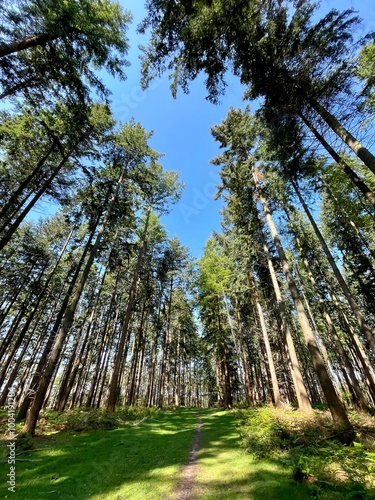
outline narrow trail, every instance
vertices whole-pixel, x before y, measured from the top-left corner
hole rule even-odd
[[[190,449],[187,463],[183,471],[181,480],[177,487],[176,493],[172,496],[172,500],[188,500],[192,499],[192,495],[194,484],[194,480],[196,475],[197,469],[197,455],[199,450],[201,433],[203,425],[202,419],[199,413],[197,413],[198,423],[192,444]]]

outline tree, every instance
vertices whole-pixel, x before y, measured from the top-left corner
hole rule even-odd
[[[265,218],[275,247],[277,251],[286,281],[293,300],[308,351],[309,351],[314,369],[323,391],[334,421],[348,431],[348,439],[352,438],[352,428],[343,405],[336,392],[315,339],[303,301],[299,292],[273,219],[260,184],[263,178],[263,174],[259,170],[255,148],[257,144],[257,137],[252,134],[256,129],[248,114],[232,109],[224,123],[213,130],[214,137],[221,143],[221,147],[225,149],[224,153],[213,160],[215,164],[224,166],[221,175],[224,188],[236,190],[236,181],[241,173],[244,180],[247,174],[247,183],[255,185],[255,198],[259,200],[263,208]]]
[[[8,118],[3,125],[3,148],[4,152],[1,173],[5,186],[3,194],[4,204],[0,211],[1,223],[0,230],[1,234],[0,249],[7,245],[19,226],[35,205],[44,196],[49,195],[59,201],[64,198],[78,170],[82,171],[90,177],[89,169],[82,165],[83,158],[93,160],[113,127],[114,121],[107,106],[98,104],[88,107],[75,103],[68,105],[64,103],[57,103],[53,110],[46,109],[33,113],[33,110],[25,109],[23,114]],[[28,154],[22,154],[25,149]],[[35,141],[36,136],[39,140]]]
[[[207,1],[172,4],[167,1],[149,2],[147,16],[139,28],[140,33],[151,27],[151,38],[143,59],[143,86],[147,85],[152,78],[167,69],[173,70],[172,93],[176,92],[178,85],[187,92],[189,83],[202,71],[207,75],[206,84],[209,99],[215,103],[225,87],[225,76],[228,65],[240,78],[242,83],[249,86],[246,96],[252,99],[263,97],[268,109],[279,110],[278,114],[271,114],[270,121],[275,122],[287,112],[292,116],[312,109],[343,140],[371,171],[375,174],[375,157],[344,126],[327,108],[326,103],[332,102],[343,89],[347,92],[354,72],[350,60],[350,44],[354,28],[358,21],[351,11],[340,12],[333,10],[315,24],[312,20],[316,5],[306,0],[300,1],[295,9],[291,9],[290,2],[235,0],[212,2]]]
[[[153,211],[161,213],[168,211],[168,205],[178,200],[180,195],[182,186],[178,182],[176,172],[164,172],[161,165],[156,161],[161,155],[154,151],[148,146],[147,141],[151,134],[147,134],[143,129],[138,128],[137,135],[137,140],[131,147],[129,153],[127,147],[128,139],[125,135],[121,137],[119,145],[124,147],[125,154],[134,153],[137,160],[138,170],[138,181],[143,200],[144,220],[137,261],[133,274],[125,314],[123,320],[118,351],[116,355],[113,372],[111,377],[110,390],[107,405],[107,411],[113,412],[119,396],[119,383],[120,369],[123,359],[124,349],[137,292],[139,276],[142,266],[147,243],[148,231],[151,212]]]
[[[371,40],[371,42],[364,46],[361,50],[358,56],[358,67],[356,71],[358,76],[364,84],[362,92],[365,97],[365,101],[363,104],[367,109],[368,107],[373,114],[375,107],[375,94],[374,90],[375,86],[375,42]]]
[[[48,95],[60,96],[64,93],[77,96],[82,102],[91,94],[87,82],[105,95],[107,91],[94,71],[102,68],[112,75],[124,78],[124,66],[129,65],[125,59],[128,49],[128,43],[125,35],[127,26],[131,20],[131,15],[123,11],[118,3],[107,0],[102,1],[72,0],[57,3],[52,0],[20,0],[17,4],[5,5],[0,30],[0,82],[3,88],[2,97],[22,94],[29,99],[38,102],[41,94],[45,100]]]

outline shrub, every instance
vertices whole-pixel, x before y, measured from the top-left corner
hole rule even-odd
[[[270,408],[238,410],[237,415],[240,421],[240,431],[243,448],[256,459],[268,459],[280,461],[291,468],[292,476],[295,480],[308,482],[320,498],[317,492],[326,491],[327,487],[332,489],[336,485],[357,495],[358,491],[362,491],[360,498],[368,498],[364,488],[375,488],[375,449],[374,438],[369,431],[370,427],[369,417],[363,420],[362,433],[360,424],[361,419],[357,413],[355,423],[358,430],[357,441],[351,446],[345,446],[335,439],[337,432],[327,411],[316,411],[311,415],[305,415],[298,412],[277,410]],[[372,420],[372,429],[374,432],[374,424]]]

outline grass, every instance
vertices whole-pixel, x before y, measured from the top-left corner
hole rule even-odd
[[[0,470],[1,483],[0,496],[21,500],[40,500],[48,498],[61,499],[99,500],[142,499],[165,499],[174,489],[187,458],[189,448],[193,438],[197,422],[195,411],[186,409],[157,414],[154,418],[140,421],[133,421],[118,428],[77,431],[63,431],[37,436],[31,440],[33,450],[27,450],[29,440],[24,444],[20,438],[17,443],[18,459],[16,473],[16,493],[8,492],[5,486],[9,465],[3,463],[7,459],[5,446],[2,446],[2,462]]]
[[[297,498],[301,500],[311,498],[309,485],[298,483],[292,479],[291,469],[284,464],[264,459],[256,459],[241,449],[241,443],[239,423],[235,413],[231,411],[203,411],[201,413],[203,420],[201,446],[198,455],[198,470],[194,492],[197,499],[237,499],[250,500],[255,499],[270,500],[275,499],[280,500]]]
[[[45,414],[39,425],[39,434],[35,438],[19,437],[17,443],[16,493],[8,492],[6,483],[8,470],[6,442],[1,445],[0,498],[13,498],[17,500],[71,499],[88,500],[110,500],[139,499],[154,500],[171,498],[179,482],[197,426],[196,409],[184,409],[161,411],[151,409],[121,408],[109,417],[99,410],[84,412],[78,410],[61,415],[51,412]],[[309,499],[314,498],[326,500],[375,498],[375,465],[374,418],[351,414],[351,420],[358,431],[355,446],[347,447],[333,440],[335,431],[327,412],[317,411],[315,416],[309,417],[294,411],[282,411],[263,408],[237,411],[199,410],[203,423],[194,487],[194,498],[198,500],[218,499],[269,500]]]

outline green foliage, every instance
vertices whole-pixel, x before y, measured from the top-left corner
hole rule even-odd
[[[358,57],[358,63],[357,74],[363,82],[364,86],[363,90],[363,94],[366,98],[365,102],[365,106],[369,108],[373,113],[375,110],[375,42],[373,41],[368,44],[362,48]]]
[[[251,98],[263,96],[273,105],[283,103],[284,109],[288,106],[300,109],[304,97],[311,96],[332,95],[345,86],[350,75],[348,57],[351,48],[352,32],[358,22],[351,11],[340,12],[333,10],[317,23],[312,22],[317,5],[307,1],[299,1],[296,9],[290,8],[290,2],[262,2],[242,0],[221,0],[213,2],[172,3],[166,0],[147,2],[148,14],[140,28],[141,32],[151,27],[151,40],[145,54],[143,65],[143,82],[146,87],[151,79],[166,69],[174,70],[172,92],[175,93],[178,86],[187,92],[188,85],[202,71],[207,75],[206,84],[209,99],[216,102],[225,88],[225,77],[228,66],[241,78],[241,82],[250,86]]]
[[[104,409],[84,411],[78,408],[77,408],[63,416],[64,426],[67,430],[82,431],[86,431],[92,429],[109,428],[115,428],[117,423],[117,419],[111,414],[107,415]]]
[[[145,419],[154,418],[162,413],[159,409],[152,407],[118,406],[114,413],[107,413],[105,409],[77,408],[61,413],[52,410],[48,410],[43,413],[40,418],[39,425],[40,432],[47,433],[55,432],[58,430],[68,430],[78,432],[100,429],[113,429],[127,424],[132,422],[141,421]]]
[[[128,64],[125,58],[129,47],[125,32],[132,16],[127,12],[123,11],[119,3],[108,0],[68,0],[61,2],[50,0],[22,0],[9,6],[4,6],[0,27],[0,85],[3,91],[3,97],[22,93],[25,97],[40,100],[41,96],[45,101],[49,94],[60,95],[65,92],[70,96],[89,97],[90,91],[88,83],[104,95],[108,92],[94,71],[104,69],[113,76],[125,78],[124,69]],[[16,42],[14,47],[9,44]],[[30,45],[29,40],[35,40]],[[18,47],[18,42],[24,43]]]
[[[104,429],[84,430],[83,432],[58,430],[49,435],[37,435],[33,440],[33,449],[21,451],[17,458],[17,480],[16,493],[11,495],[15,500],[51,498],[51,495],[62,500],[78,499],[107,500],[129,499],[140,500],[145,498],[159,500],[170,498],[180,478],[181,471],[186,461],[197,423],[196,411],[187,409],[170,412],[162,412],[152,409],[140,409],[117,408],[118,412],[128,419],[128,425],[121,425],[115,429]],[[0,466],[0,476],[6,478],[10,466],[4,461]],[[0,486],[1,499],[8,494],[4,480]],[[57,419],[57,414],[46,413],[46,419]],[[143,419],[144,415],[152,415],[156,417]],[[3,450],[6,458],[5,446],[0,446],[0,452]]]
[[[240,427],[242,447],[256,459],[268,459],[280,461],[292,469],[292,477],[296,480],[311,483],[316,494],[327,489],[332,489],[336,484],[346,492],[360,491],[364,498],[368,498],[366,489],[375,488],[375,445],[374,438],[366,439],[368,421],[357,420],[357,439],[352,446],[345,446],[336,439],[339,435],[339,431],[333,426],[327,412],[315,411],[315,415],[309,416],[296,412],[275,410],[271,408],[261,408],[261,409],[241,410],[236,413],[241,422]]]

